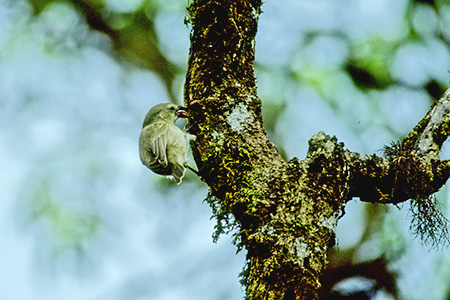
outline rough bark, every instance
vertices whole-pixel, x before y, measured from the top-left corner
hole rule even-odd
[[[247,250],[247,265],[245,275],[246,299],[316,299],[321,274],[327,263],[326,251],[334,244],[335,229],[346,202],[353,197],[359,197],[364,201],[384,203],[397,203],[408,199],[425,198],[438,190],[449,176],[449,162],[440,162],[438,155],[440,147],[448,136],[449,104],[449,91],[399,145],[387,149],[386,159],[375,155],[363,156],[345,149],[343,144],[322,132],[312,137],[306,159],[302,161],[295,159],[284,161],[273,143],[268,140],[261,118],[261,101],[257,96],[253,66],[254,54],[254,41],[261,4],[260,0],[196,0],[189,6],[189,18],[192,25],[190,54],[185,89],[185,105],[189,108],[191,132],[198,137],[192,147],[201,178],[210,186],[211,202],[217,208],[216,213],[228,220],[231,214],[237,223],[239,243]]]

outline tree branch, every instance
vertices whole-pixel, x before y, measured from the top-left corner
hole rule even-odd
[[[189,19],[192,25],[190,54],[185,86],[185,105],[189,108],[191,132],[197,136],[193,150],[199,173],[210,188],[209,202],[218,221],[219,234],[224,226],[237,227],[236,235],[238,246],[247,250],[247,264],[243,274],[247,299],[316,299],[320,276],[327,263],[327,250],[333,246],[337,222],[344,212],[345,203],[354,196],[364,201],[384,203],[397,203],[411,198],[425,199],[444,184],[450,173],[450,163],[436,160],[436,154],[448,134],[448,93],[416,127],[404,141],[387,149],[385,158],[374,155],[363,156],[345,149],[343,144],[322,132],[310,138],[307,158],[301,162],[295,158],[288,162],[282,159],[274,144],[269,141],[262,124],[260,99],[257,97],[253,67],[254,43],[261,0],[194,0],[189,9]]]
[[[347,152],[347,159],[352,170],[352,191],[351,196],[358,197],[364,201],[386,203],[398,203],[411,199],[426,198],[439,190],[449,177],[449,161],[440,162],[439,153],[443,143],[450,134],[450,89],[448,89],[440,100],[436,102],[425,116],[403,140],[385,149],[386,159],[374,155],[363,157],[356,153]]]
[[[450,133],[450,89],[447,89],[446,91],[439,101],[435,102],[433,106],[423,119],[414,128],[407,136],[404,141],[405,146],[414,149],[414,154],[420,156],[425,156],[429,160],[439,160],[439,153],[442,145],[448,137]]]
[[[106,15],[103,1],[75,0],[68,0],[74,7],[81,14],[92,29],[99,31],[107,35],[111,40],[113,45],[117,51],[127,55],[130,58],[139,64],[151,69],[160,76],[164,83],[168,94],[172,102],[176,102],[176,97],[173,88],[173,84],[177,71],[177,67],[167,59],[161,51],[159,45],[153,22],[143,9],[137,11],[127,16],[129,19],[129,24],[120,28],[116,28],[110,24],[115,15],[110,12]],[[53,0],[28,0],[33,7],[35,14],[39,14],[43,10],[51,3],[56,2]]]

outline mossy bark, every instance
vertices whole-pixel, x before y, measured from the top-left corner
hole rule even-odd
[[[190,5],[188,18],[192,26],[190,55],[185,86],[185,105],[189,108],[191,132],[197,136],[192,150],[201,176],[208,185],[217,213],[223,216],[232,215],[237,223],[239,244],[247,250],[247,268],[244,273],[247,299],[317,299],[320,282],[320,276],[327,263],[326,252],[333,245],[336,225],[344,210],[345,203],[353,197],[360,197],[364,201],[390,203],[404,201],[421,193],[429,195],[437,190],[448,178],[448,164],[439,162],[439,159],[425,160],[422,154],[412,153],[416,147],[401,147],[389,157],[365,156],[345,150],[343,144],[321,132],[315,135],[309,142],[309,151],[305,160],[284,161],[273,143],[268,140],[261,117],[261,102],[256,93],[255,77],[253,68],[255,39],[261,0],[196,0]],[[424,184],[438,171],[442,174],[434,184]],[[440,126],[441,134],[448,135],[448,126]],[[407,172],[401,168],[405,161],[409,167]],[[416,188],[411,191],[410,186],[414,180]],[[408,143],[420,134],[408,138]]]

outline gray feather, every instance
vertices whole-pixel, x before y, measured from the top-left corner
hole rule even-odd
[[[188,138],[187,134],[174,124],[177,118],[176,109],[178,106],[171,104],[160,104],[153,107],[147,114],[144,121],[142,130],[139,137],[139,151],[141,162],[151,170],[156,173],[162,175],[172,175],[177,184],[180,184],[185,172],[185,166],[187,162]]]

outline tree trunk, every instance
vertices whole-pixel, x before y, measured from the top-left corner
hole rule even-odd
[[[317,299],[321,273],[327,265],[326,251],[334,245],[335,229],[347,201],[353,197],[359,197],[366,202],[395,203],[412,198],[425,199],[440,188],[449,177],[449,163],[439,161],[438,152],[449,131],[449,92],[427,115],[402,143],[388,151],[388,158],[361,155],[345,150],[343,144],[322,132],[315,135],[309,142],[309,150],[305,160],[299,161],[295,158],[287,162],[283,160],[274,144],[268,140],[261,118],[261,101],[257,96],[253,66],[255,38],[261,2],[257,0],[196,0],[189,7],[189,20],[192,25],[190,54],[185,89],[185,104],[189,109],[191,132],[197,136],[192,149],[201,176],[210,188],[210,203],[214,206],[217,220],[237,226],[238,245],[247,249],[247,265],[244,273],[247,299]]]

